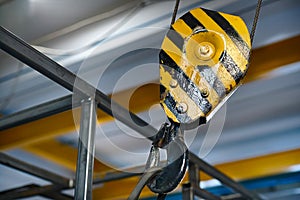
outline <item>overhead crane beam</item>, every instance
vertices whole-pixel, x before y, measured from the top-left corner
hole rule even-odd
[[[5,129],[0,132],[1,141],[0,139],[0,150],[3,150],[11,148],[28,146],[30,144],[37,144],[44,140],[47,140],[70,132],[76,130],[76,128],[73,117],[73,112],[75,113],[79,112],[79,108],[54,114],[50,111],[53,110],[61,111],[71,107],[72,96],[62,97],[63,102],[61,103],[54,101],[48,102],[44,104],[30,108],[26,112],[26,110],[16,113],[11,116],[0,118],[0,129]],[[159,102],[159,87],[154,84],[148,84],[139,88],[132,94],[132,90],[128,90],[114,94],[113,99],[121,105],[126,106],[122,100],[130,98],[129,109],[135,113],[141,112],[149,108],[153,105]],[[114,119],[102,111],[103,110],[98,109],[97,111],[98,123],[105,123]],[[13,125],[22,123],[29,120],[34,120],[29,123],[28,122],[18,126],[10,127]],[[38,116],[43,116],[43,118],[36,120]],[[68,102],[70,103],[63,103]]]
[[[300,35],[298,35],[293,37],[259,48],[253,50],[251,56],[249,69],[246,76],[244,80],[245,83],[257,80],[266,77],[270,71],[274,70],[283,66],[300,61],[300,51],[299,47],[300,41]]]
[[[61,143],[61,142],[53,138],[48,140],[41,141],[37,143],[23,147],[23,150],[33,153],[33,154],[44,158],[50,161],[66,168],[74,172],[75,172],[76,168],[77,154],[77,150],[75,147]],[[95,173],[99,173],[105,171],[111,170],[111,168],[102,163],[96,159],[95,158],[94,165],[94,171]]]

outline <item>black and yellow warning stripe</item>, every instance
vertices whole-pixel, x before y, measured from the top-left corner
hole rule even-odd
[[[197,8],[185,14],[172,25],[163,42],[160,54],[161,96],[161,103],[168,117],[176,122],[189,124],[200,119],[206,118],[211,112],[237,85],[244,76],[247,70],[250,47],[250,38],[247,28],[243,22],[239,17],[200,8]],[[208,61],[199,59],[192,50],[197,48],[198,43],[207,41],[212,43],[215,48],[215,55]],[[188,108],[183,112],[178,111],[178,104],[184,102]],[[177,85],[175,87],[170,84],[171,81],[176,81]]]

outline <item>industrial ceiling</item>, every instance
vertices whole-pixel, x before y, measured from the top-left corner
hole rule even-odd
[[[0,25],[4,27],[82,78],[137,114],[158,129],[166,119],[158,101],[159,70],[158,65],[158,50],[169,26],[174,5],[174,1],[141,0],[81,1],[26,0],[22,1],[12,0],[0,1]],[[300,109],[299,105],[300,93],[300,54],[299,50],[300,40],[300,2],[296,0],[264,0],[253,45],[253,52],[249,71],[244,84],[233,95],[208,124],[199,128],[187,131],[185,137],[190,150],[212,164],[220,165],[300,149]],[[0,132],[0,144],[1,150],[13,156],[30,163],[66,176],[74,176],[76,160],[76,149],[78,138],[78,113],[74,110],[6,130]],[[3,117],[43,103],[69,95],[68,91],[2,51],[0,55],[0,113]],[[96,136],[96,157],[100,162],[95,167],[95,172],[102,172],[110,168],[125,169],[143,165],[146,161],[151,144],[136,132],[100,112]],[[194,7],[201,7],[241,16],[250,31],[257,1],[237,0],[188,0],[180,2],[178,17]],[[0,165],[0,191],[34,182],[41,184],[48,183],[41,180]],[[295,157],[290,159],[294,161],[273,171],[267,169],[252,175],[239,174],[234,178],[241,179],[253,178],[283,172],[300,170]],[[294,190],[290,195],[299,196],[299,191]]]

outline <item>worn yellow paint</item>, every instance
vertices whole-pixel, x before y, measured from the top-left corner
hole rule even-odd
[[[300,164],[300,149],[293,150],[252,158],[221,164],[214,166],[218,169],[232,178],[236,180],[243,180],[255,178],[283,173],[289,171],[290,166],[296,165]],[[94,199],[127,199],[130,193],[138,182],[138,178],[131,178],[129,179],[121,180],[113,182],[108,183],[104,183],[101,187],[94,189],[93,193]],[[153,196],[153,194],[146,187],[141,194],[142,197]],[[207,180],[211,179],[211,177],[201,173],[201,180]],[[182,182],[183,183],[188,181],[187,175]],[[180,188],[177,189],[180,191]],[[118,188],[117,190],[114,188]]]
[[[192,29],[187,25],[186,24],[182,19],[178,19],[172,26],[176,32],[177,32],[184,38],[191,34],[192,34]]]
[[[203,115],[202,111],[198,108],[198,107],[190,98],[186,96],[184,91],[179,87],[175,87],[175,88],[170,89],[170,93],[171,93],[173,97],[176,102],[183,102],[187,104],[189,108],[187,110],[187,114],[188,116]],[[167,87],[169,88],[170,87],[169,84],[172,78],[170,74],[167,72],[161,67],[160,70],[160,75],[164,77],[165,78],[161,80],[161,84],[165,86],[167,89]],[[173,119],[172,120],[176,122],[176,121],[178,122],[175,115],[171,114],[169,117]],[[164,103],[163,105],[165,110],[169,110],[168,108]],[[175,117],[175,118],[173,118],[171,117]]]
[[[201,8],[196,8],[187,13],[172,25],[173,30],[169,31],[164,39],[161,47],[162,51],[160,55],[160,68],[164,68],[160,72],[160,81],[164,88],[161,97],[161,103],[168,117],[176,122],[190,124],[200,118],[207,118],[224,98],[234,90],[247,71],[250,51],[251,47],[250,40],[250,35],[244,22],[240,17],[206,10]],[[185,92],[177,95],[176,88],[169,84],[168,80],[174,80],[186,85],[183,81],[190,81],[194,83],[196,89],[184,89],[185,86],[181,86]],[[194,101],[195,103],[188,103],[188,110],[184,116],[179,114],[177,110],[169,105],[174,99],[176,105],[181,102]],[[214,73],[220,76],[216,80],[221,81],[226,90],[224,93],[218,93],[219,89],[215,84],[208,81],[202,81],[202,79],[212,79],[210,73]],[[219,20],[223,18],[226,23],[226,27],[221,26]],[[200,104],[207,100],[209,102],[205,108]],[[232,28],[233,35],[227,31],[228,27]],[[209,90],[209,96],[201,95],[208,90]],[[189,109],[195,111],[193,115],[189,113]],[[175,73],[185,73],[178,77]],[[229,66],[234,62],[234,67]],[[173,79],[169,79],[169,73]],[[242,40],[246,37],[246,41]],[[226,70],[221,68],[229,68]],[[198,112],[198,108],[202,113]],[[189,80],[182,80],[184,78]]]
[[[248,37],[248,30],[246,24],[242,21],[244,20],[239,20],[242,19],[238,16],[235,16],[233,15],[220,12],[219,11],[220,15],[221,15],[230,22],[230,24],[239,34],[242,39],[246,42],[249,47],[251,47],[251,44],[250,37]]]
[[[226,90],[227,91],[231,91],[231,88],[236,86],[236,83],[234,79],[226,69],[223,65],[221,65],[213,67],[215,68],[216,74],[220,81],[223,83]]]
[[[205,27],[209,30],[214,30],[222,34],[222,35],[225,39],[227,48],[226,49],[232,58],[242,71],[243,72],[245,72],[248,61],[242,54],[240,51],[226,33],[222,28],[205,13],[202,9],[198,8],[191,11],[191,12],[194,16],[196,18],[202,22],[204,23]],[[246,36],[250,37],[249,36],[249,34],[245,24],[244,23],[241,19],[240,17],[229,15],[222,15],[225,16],[228,21],[232,22],[232,19],[235,23],[237,28],[236,31],[243,30],[240,34],[245,33],[247,34],[243,36],[243,38],[247,38]],[[251,48],[251,45],[247,42],[246,42],[250,48]],[[250,39],[245,40],[250,42]]]

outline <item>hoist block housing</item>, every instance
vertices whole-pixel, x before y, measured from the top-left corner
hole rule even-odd
[[[160,61],[160,82],[161,86],[160,93],[161,104],[168,118],[174,122],[186,125],[185,127],[192,128],[208,121],[219,108],[233,92],[237,87],[247,72],[248,62],[251,46],[250,38],[248,30],[244,22],[240,17],[219,12],[209,10],[202,8],[196,8],[183,15],[173,24],[164,39],[161,48],[159,57]]]

